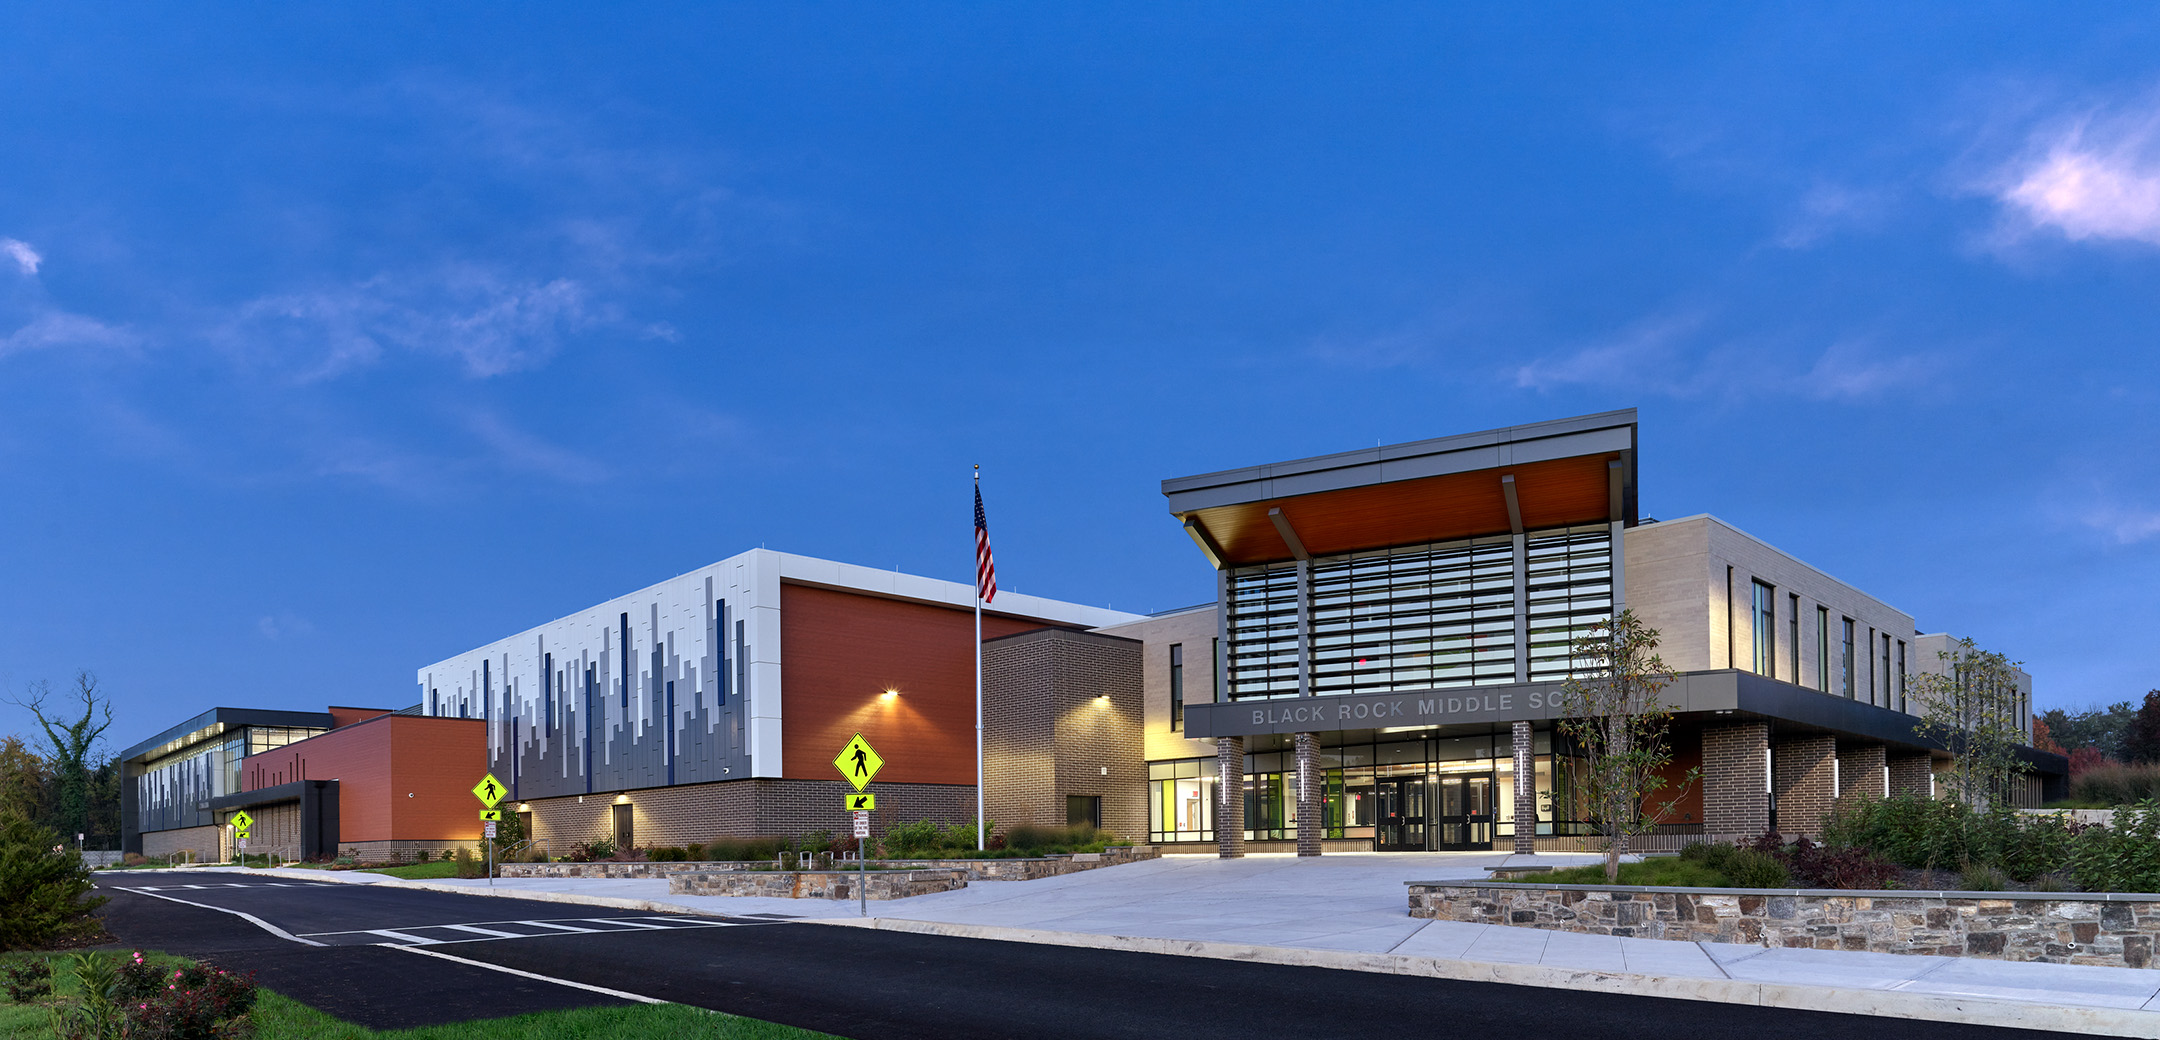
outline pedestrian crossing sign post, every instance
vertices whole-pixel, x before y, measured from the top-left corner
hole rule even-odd
[[[854,788],[858,792],[864,789],[882,767],[882,760],[861,734],[857,733],[844,747],[834,762],[835,766]]]
[[[872,793],[865,792],[846,796],[844,807],[846,811],[861,813],[874,811],[876,807],[876,796]]]
[[[242,810],[234,815],[229,821],[237,836],[242,838],[246,837],[254,821],[249,814]]]
[[[507,794],[506,788],[489,773],[472,790],[476,797],[488,808],[493,809]]]
[[[493,840],[496,836],[501,813],[495,806],[507,795],[507,790],[490,772],[472,789],[472,793],[482,802],[484,809],[480,815],[483,822],[484,836],[487,840],[483,842],[488,878],[492,888],[493,880]]]
[[[479,819],[488,822],[498,822],[502,820],[502,810],[498,809],[484,809],[479,811]]]

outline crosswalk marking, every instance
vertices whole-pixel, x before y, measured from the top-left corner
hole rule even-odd
[[[561,930],[561,931],[580,934],[591,934],[597,930],[549,922],[537,921],[516,922],[516,923],[529,926]]]
[[[508,932],[471,925],[457,924],[434,926],[446,929],[453,929],[491,937],[508,938],[520,938],[529,937],[529,933]]]
[[[410,945],[427,945],[440,944],[442,940],[432,939],[389,929],[368,930],[367,934],[378,935],[397,940]]]
[[[622,925],[635,928],[666,930],[669,926],[656,924],[644,923],[628,918],[604,918],[602,919],[572,919],[603,925]]]

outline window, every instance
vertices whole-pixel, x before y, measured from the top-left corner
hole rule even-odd
[[[1894,703],[1892,697],[1894,688],[1892,682],[1891,637],[1885,632],[1881,637],[1882,659],[1882,706],[1889,707]]]
[[[1900,639],[1897,643],[1897,681],[1895,690],[1897,711],[1903,712],[1907,710],[1906,701],[1906,644]]]
[[[1801,683],[1800,668],[1801,643],[1800,638],[1800,598],[1796,593],[1789,596],[1790,606],[1788,618],[1789,634],[1788,644],[1790,648],[1792,681],[1796,684]]]
[[[1842,623],[1841,694],[1848,699],[1855,699],[1857,675],[1855,669],[1855,623],[1853,619],[1843,618]]]
[[[1818,651],[1817,658],[1819,691],[1827,693],[1830,691],[1830,670],[1831,662],[1828,612],[1827,608],[1819,606],[1817,611],[1818,619]]]
[[[1101,827],[1101,799],[1099,795],[1068,795],[1066,799],[1067,805],[1067,826],[1074,827],[1084,825],[1097,828]]]
[[[1169,689],[1171,730],[1176,731],[1181,729],[1184,703],[1183,686],[1183,657],[1181,644],[1172,644],[1169,648]]]
[[[1758,579],[1752,582],[1753,602],[1753,627],[1754,670],[1758,675],[1775,677],[1775,641],[1774,588]]]

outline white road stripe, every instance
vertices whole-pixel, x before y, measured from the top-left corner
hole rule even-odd
[[[442,941],[388,929],[377,929],[375,930],[366,930],[366,934],[378,935],[416,945],[428,945],[440,943]]]
[[[150,897],[231,914],[241,918],[278,937],[298,943],[314,946],[324,946],[328,944],[297,936],[273,925],[253,915],[237,910],[200,903],[145,891],[139,892]]]
[[[622,925],[634,928],[661,930],[665,930],[667,926],[639,922],[635,920],[626,918],[611,918],[609,919],[571,919],[604,925]]]
[[[651,1004],[664,1004],[669,1002],[656,998],[533,973],[476,960],[458,957],[437,951],[431,951],[412,946],[399,946],[394,948],[512,975],[551,983],[637,1002]]]
[[[567,932],[582,934],[591,934],[597,930],[541,921],[520,921],[518,922],[503,922],[530,926],[557,929]]]
[[[525,933],[507,932],[471,925],[457,924],[432,926],[447,929],[453,929],[485,936],[505,938],[516,938],[531,937]]]

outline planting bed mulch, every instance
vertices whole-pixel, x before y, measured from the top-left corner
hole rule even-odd
[[[1963,889],[1963,879],[1959,871],[1939,869],[1908,869],[1901,872],[1896,887],[1905,890],[1928,891],[1958,891]],[[2081,890],[2068,878],[2058,875],[2045,875],[2033,882],[2021,882],[2005,877],[2001,887],[1991,890],[2001,891],[2074,893]]]

